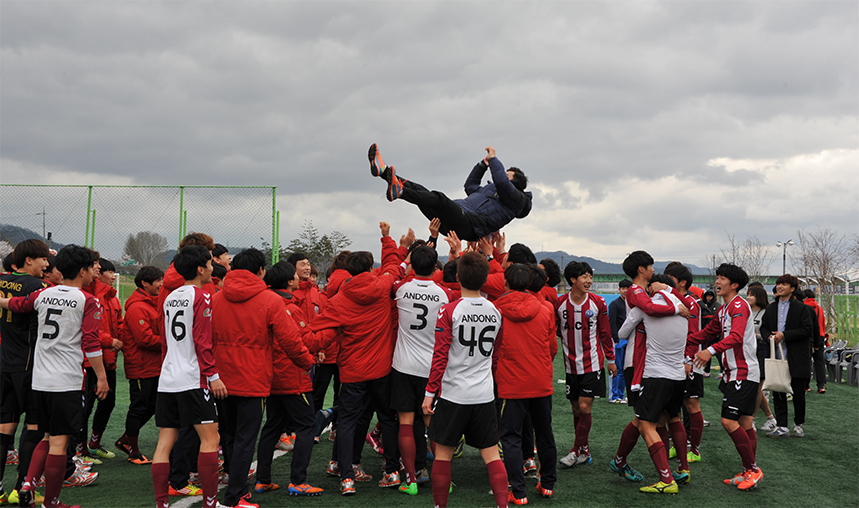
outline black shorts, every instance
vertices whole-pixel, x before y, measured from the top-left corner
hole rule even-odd
[[[719,388],[723,395],[722,410],[721,417],[726,419],[738,421],[741,416],[751,416],[755,412],[759,383],[746,380],[743,381],[721,382]]]
[[[643,378],[636,408],[636,415],[640,420],[657,423],[664,410],[668,415],[670,419],[679,415],[683,402],[685,390],[685,380],[673,380],[662,378]]]
[[[689,374],[691,377],[687,378],[685,382],[685,398],[690,399],[698,399],[704,397],[704,388],[703,375],[693,372]]]
[[[483,404],[467,405],[458,404],[442,399],[437,399],[428,430],[428,435],[432,441],[444,446],[455,447],[463,435],[467,444],[478,449],[482,449],[497,445],[499,437],[496,406],[494,401]]]
[[[0,372],[0,423],[8,423],[17,422],[21,414],[26,414],[25,423],[35,425],[38,423],[37,406],[32,391],[32,371],[20,371],[18,372]]]
[[[565,387],[567,400],[576,400],[580,397],[588,397],[593,398],[606,396],[606,384],[602,369],[593,372],[584,374],[566,374],[566,385]]]
[[[639,395],[639,391],[632,391],[632,382],[634,374],[634,367],[629,367],[624,369],[624,380],[626,385],[627,401],[627,405],[630,407],[635,408],[638,401]]]
[[[82,431],[85,403],[85,396],[82,390],[63,392],[46,392],[33,390],[33,395],[38,408],[38,425],[39,431],[58,436],[63,435],[76,435]]]
[[[160,428],[176,428],[180,429],[192,425],[214,423],[218,422],[218,415],[214,397],[210,390],[199,388],[176,393],[164,392],[158,392],[157,396],[155,418],[156,426]]]
[[[416,412],[422,414],[420,409],[424,399],[426,385],[429,379],[402,373],[392,368],[390,376],[390,391],[391,389],[390,404],[392,409],[398,412]]]

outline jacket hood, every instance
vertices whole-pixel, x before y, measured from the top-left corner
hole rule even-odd
[[[362,305],[367,305],[377,300],[390,292],[390,287],[385,288],[382,284],[378,284],[379,277],[369,272],[364,272],[344,281],[339,291],[352,301]]]
[[[528,321],[536,317],[543,305],[536,297],[529,293],[517,291],[509,291],[497,299],[494,303],[497,308],[502,312],[503,318],[516,322]]]
[[[117,293],[115,288],[104,283],[97,279],[94,282],[94,296],[100,298],[104,297],[107,299],[111,299],[116,296]]]
[[[126,302],[125,307],[126,313],[133,304],[140,303],[150,304],[153,308],[157,308],[157,304],[159,296],[153,296],[146,294],[143,290],[138,288],[130,295]]]
[[[529,215],[532,207],[532,193],[529,191],[519,191],[524,193],[527,198],[523,207],[519,211],[516,216],[516,218],[524,218]]]
[[[177,272],[172,264],[171,264],[166,271],[164,275],[163,283],[162,287],[162,291],[166,291],[171,292],[175,290],[184,285],[184,278]]]
[[[254,274],[246,270],[233,270],[226,275],[224,281],[224,287],[222,291],[229,302],[242,302],[246,301],[260,293],[267,290],[265,282]]]

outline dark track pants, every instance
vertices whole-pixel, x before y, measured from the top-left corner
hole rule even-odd
[[[271,483],[271,468],[275,447],[287,424],[295,431],[296,435],[292,457],[290,481],[296,485],[306,483],[308,465],[310,461],[314,438],[315,420],[315,414],[312,398],[312,391],[304,394],[277,395],[273,393],[266,401],[266,422],[261,432],[257,457],[258,461],[257,474],[258,481],[262,483]]]
[[[339,392],[340,386],[339,373],[339,369],[336,363],[332,364],[319,364],[314,367],[313,388],[312,396],[315,410],[324,409],[324,400],[330,383],[333,379],[334,398],[333,396],[333,406],[337,406],[339,402]],[[337,428],[335,423],[333,428]]]
[[[130,402],[126,418],[125,430],[125,434],[131,436],[139,436],[140,429],[154,416],[156,404],[158,383],[160,376],[141,379],[129,379],[129,392]]]
[[[233,438],[228,443],[224,454],[229,453],[229,481],[226,491],[224,504],[228,506],[235,506],[248,491],[247,486],[247,479],[257,442],[257,435],[259,434],[264,411],[265,399],[261,397],[250,397],[228,396],[225,400],[225,414],[218,417],[225,422],[228,435]]]
[[[526,416],[530,414],[534,429],[537,449],[540,462],[540,481],[543,488],[552,490],[556,481],[557,450],[552,429],[552,396],[524,399],[503,399],[499,424],[500,438],[504,454],[504,461],[512,491],[517,498],[523,498],[527,495],[524,478],[522,440],[523,426]]]
[[[398,427],[394,411],[390,407],[390,397],[389,374],[379,379],[367,381],[341,384],[340,401],[338,408],[338,425],[336,443],[341,479],[354,479],[354,473],[350,465],[353,464],[355,441],[359,436],[363,441],[364,435],[356,436],[356,431],[368,408],[375,410],[382,429],[382,440],[384,452],[386,474],[399,471]]]
[[[421,185],[409,180],[403,183],[404,191],[401,198],[408,202],[416,205],[427,219],[439,218],[441,222],[440,232],[446,236],[451,229],[455,231],[461,240],[472,241],[478,240],[471,220],[461,207],[443,193],[438,191],[430,191]]]

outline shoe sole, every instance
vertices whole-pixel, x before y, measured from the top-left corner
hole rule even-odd
[[[297,491],[288,491],[289,496],[302,496],[307,497],[314,496],[318,496],[322,494],[322,492],[316,492],[312,493]]]
[[[377,157],[378,157],[380,163],[383,165],[385,164],[381,158],[380,153],[376,144],[374,142],[370,147],[368,151],[368,158],[371,166],[370,170],[373,177],[378,177],[382,174],[376,161]]]
[[[390,182],[386,194],[388,201],[392,202],[402,196],[403,189],[402,184],[397,176],[396,176],[394,167],[392,166],[388,168],[390,171]]]

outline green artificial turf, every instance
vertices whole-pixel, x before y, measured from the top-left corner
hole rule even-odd
[[[705,380],[705,397],[701,402],[705,419],[712,423],[704,431],[701,448],[702,462],[691,465],[692,481],[674,497],[639,493],[637,487],[657,481],[657,474],[642,439],[629,457],[630,464],[645,474],[645,482],[635,485],[610,472],[608,464],[616,451],[620,434],[633,415],[630,408],[599,399],[594,402],[590,447],[595,462],[571,470],[559,469],[554,500],[539,498],[534,493],[536,479],[526,480],[531,506],[629,507],[779,507],[859,507],[859,388],[829,383],[828,394],[808,393],[806,438],[767,438],[759,431],[757,461],[765,475],[758,489],[746,493],[725,485],[721,481],[741,471],[740,459],[730,439],[719,423],[721,396],[717,388],[718,382],[714,377]],[[331,453],[332,444],[324,434],[321,444],[314,446],[308,482],[325,489],[325,494],[314,498],[289,497],[284,490],[289,481],[290,453],[274,460],[273,481],[281,485],[281,490],[253,496],[253,501],[264,507],[297,506],[317,507],[346,506],[355,507],[432,506],[431,487],[426,483],[414,497],[376,486],[381,473],[382,458],[366,446],[363,457],[364,469],[375,477],[371,483],[357,483],[357,495],[349,497],[339,496],[337,479],[325,475],[324,470]],[[94,468],[101,476],[89,487],[63,489],[61,501],[86,507],[150,507],[155,503],[149,467],[130,464],[119,455]],[[476,449],[466,448],[463,458],[453,460],[452,473],[456,486],[449,500],[450,507],[494,507],[485,467]],[[573,417],[561,384],[556,384],[553,418],[559,458],[567,453],[574,440]],[[117,404],[104,438],[105,445],[109,449],[122,432],[128,401],[128,386],[120,369]],[[140,445],[145,454],[151,458],[158,437],[151,420],[141,432]],[[4,481],[7,486],[14,481],[14,467],[8,465]],[[555,380],[564,377],[560,356],[555,363]],[[759,413],[758,426],[765,421]],[[172,498],[173,505],[184,498]]]

